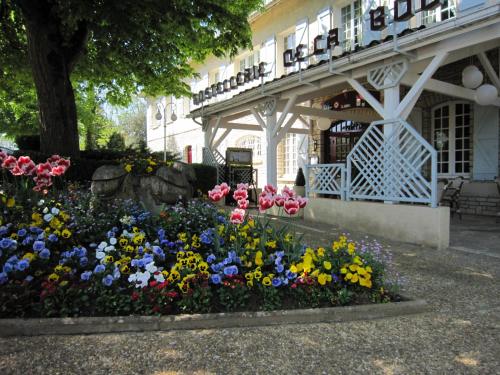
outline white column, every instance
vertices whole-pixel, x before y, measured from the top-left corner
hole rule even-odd
[[[266,137],[266,175],[267,183],[277,186],[277,151],[276,126],[277,122],[276,109],[271,112],[266,114],[266,127],[265,131]]]
[[[397,116],[396,111],[400,101],[400,87],[398,83],[395,86],[384,89],[384,106],[385,120],[393,119]],[[397,167],[393,165],[394,161],[393,154],[396,150],[393,148],[398,146],[397,140],[390,145],[394,147],[390,150],[385,150],[386,170],[384,174],[387,174],[383,181],[389,186],[386,186],[386,195],[395,195],[397,191],[394,191],[394,178],[391,172],[395,170]],[[395,125],[391,124],[384,124],[384,135],[386,139],[390,138],[395,130]],[[384,203],[393,204],[399,202],[393,201],[384,201]]]

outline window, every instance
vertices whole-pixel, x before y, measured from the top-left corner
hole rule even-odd
[[[361,0],[357,0],[341,9],[341,20],[343,32],[343,36],[344,50],[352,50],[361,43],[362,38],[361,29],[362,21]]]
[[[298,159],[298,139],[296,134],[287,133],[285,138],[284,157],[284,174],[288,176],[293,176],[297,173],[298,165],[297,163]]]
[[[289,49],[293,49],[295,54],[296,42],[296,36],[295,32],[289,34],[284,37],[284,51],[285,51]],[[292,66],[290,67],[286,67],[285,69],[285,73],[290,73],[294,71],[296,67]]]
[[[433,109],[432,116],[433,134],[433,142],[438,154],[438,173],[444,175],[466,175],[470,173],[471,169],[472,144],[471,140],[472,128],[472,106],[468,103],[457,103],[442,105]]]
[[[260,137],[251,135],[247,136],[245,136],[239,139],[236,143],[236,147],[243,148],[248,148],[252,149],[252,157],[255,159],[260,160],[262,155],[262,150],[261,141]]]
[[[448,19],[454,18],[456,15],[456,0],[443,0],[441,5],[435,9],[428,11],[424,11],[422,14],[422,25],[429,25],[436,22],[444,21]]]
[[[320,12],[317,17],[318,31],[318,35],[323,35],[325,39],[326,38],[330,29],[332,28],[332,22],[331,11],[329,8]],[[328,59],[328,54],[326,53],[321,55],[317,56],[317,60]],[[326,41],[325,44],[326,46]]]

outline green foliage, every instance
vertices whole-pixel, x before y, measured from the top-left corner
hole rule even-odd
[[[111,135],[111,136],[108,141],[106,148],[113,151],[123,151],[125,148],[125,141],[123,135],[117,132],[116,132]]]
[[[280,289],[271,287],[267,287],[260,284],[258,288],[261,297],[260,306],[261,309],[267,311],[279,310],[282,306],[283,300],[282,293],[280,293]]]
[[[192,166],[195,172],[196,180],[193,185],[194,190],[195,194],[201,192],[202,195],[206,195],[211,188],[217,183],[217,171],[215,167],[203,164],[194,163]]]
[[[237,311],[245,309],[247,307],[249,300],[249,293],[248,289],[243,280],[237,278],[232,279],[232,280],[224,282],[223,286],[217,290],[218,299],[221,306],[223,310],[228,311]]]

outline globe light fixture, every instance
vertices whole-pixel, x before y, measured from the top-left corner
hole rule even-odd
[[[490,84],[484,84],[477,88],[475,98],[476,102],[480,105],[484,106],[491,105],[494,103],[498,96],[498,91],[496,87]]]
[[[316,122],[317,124],[318,129],[322,130],[320,131],[325,131],[329,129],[331,125],[331,119],[325,118],[318,118]]]
[[[481,71],[474,65],[469,65],[463,70],[462,75],[462,82],[465,88],[474,89],[481,85],[481,84],[483,80],[483,75]]]

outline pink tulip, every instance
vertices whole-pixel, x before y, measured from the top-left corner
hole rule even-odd
[[[299,210],[300,206],[298,201],[294,199],[288,199],[284,204],[284,209],[287,214],[292,215],[296,214]]]
[[[19,176],[24,175],[24,172],[17,164],[14,168],[10,169],[11,174],[15,176]]]
[[[59,160],[62,158],[59,155],[55,154],[53,155],[47,159],[47,162],[51,164],[51,166],[55,167],[59,165]]]
[[[228,195],[228,194],[230,190],[230,188],[227,183],[223,182],[224,183],[221,183],[219,187],[222,192],[224,196]]]
[[[299,204],[299,205],[300,208],[304,208],[306,205],[308,201],[308,198],[304,198],[304,197],[299,196],[296,198]]]
[[[274,203],[274,196],[270,193],[264,191],[260,194],[259,199],[259,210],[261,213],[272,207]]]
[[[249,186],[247,183],[240,183],[238,184],[237,185],[237,189],[240,190],[248,190]]]
[[[17,161],[15,157],[13,156],[8,156],[3,160],[2,165],[2,167],[6,169],[11,170],[16,166],[17,166]]]
[[[248,197],[248,193],[246,189],[239,189],[234,192],[233,197],[236,201],[243,199],[247,199]]]
[[[282,194],[285,199],[292,198],[296,197],[295,196],[295,192],[291,189],[286,186],[282,189]]]
[[[48,162],[44,163],[39,163],[36,167],[36,172],[37,176],[50,176],[51,170],[52,172],[52,167],[50,163]]]
[[[220,200],[224,197],[224,195],[222,191],[218,185],[216,185],[213,190],[209,190],[208,193],[209,198],[213,201],[216,202]]]
[[[245,214],[245,211],[246,210],[237,208],[233,210],[230,217],[230,220],[232,224],[239,224],[243,223]]]
[[[71,164],[70,159],[59,158],[57,162],[57,167],[62,167],[64,170],[63,174],[68,168],[69,168]]]
[[[285,201],[285,197],[281,195],[276,195],[274,199],[275,205],[279,207],[283,207]]]
[[[18,167],[23,171],[23,174],[27,175],[31,175],[35,172],[36,166],[29,156],[20,156],[17,162]]]
[[[53,176],[59,176],[64,174],[66,170],[63,166],[55,166],[57,167],[53,167],[50,173]]]
[[[268,184],[264,186],[264,192],[268,193],[273,194],[273,195],[277,193],[277,189],[272,185],[270,184]]]
[[[239,201],[238,199],[238,206],[241,210],[242,209],[246,210],[249,206],[249,200],[244,199],[240,199]]]
[[[37,186],[42,187],[48,187],[52,185],[52,180],[50,175],[46,176],[47,175],[40,175],[33,178]]]

